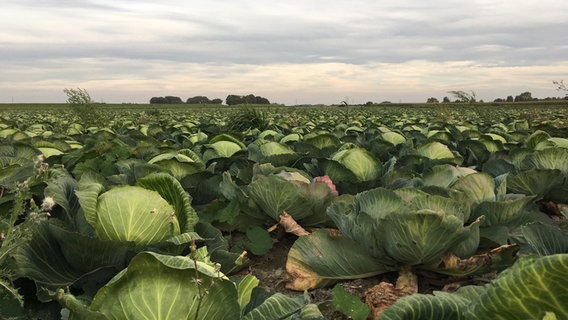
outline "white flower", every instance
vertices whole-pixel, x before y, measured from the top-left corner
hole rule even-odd
[[[43,199],[41,207],[42,211],[50,211],[55,205],[56,204],[53,198],[48,196]]]

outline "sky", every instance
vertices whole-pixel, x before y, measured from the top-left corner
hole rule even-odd
[[[441,99],[453,90],[474,91],[479,99],[489,101],[529,91],[537,98],[564,96],[564,92],[556,91],[552,81],[568,80],[568,4],[558,0],[399,0],[395,1],[375,0],[286,0],[278,1],[256,0],[163,0],[159,1],[139,0],[2,0],[0,4],[0,103],[65,102],[64,88],[84,88],[95,101],[111,103],[148,103],[151,97],[171,95],[186,99],[197,95],[225,99],[228,94],[244,95],[253,94],[268,98],[271,102],[287,104],[319,104],[381,102],[424,102],[430,97]]]

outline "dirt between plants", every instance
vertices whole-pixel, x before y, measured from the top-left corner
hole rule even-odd
[[[286,233],[276,241],[273,248],[266,254],[259,256],[249,255],[249,266],[241,271],[240,275],[252,274],[260,280],[259,286],[290,296],[301,296],[304,292],[293,291],[286,288],[285,269],[288,252],[293,244],[297,237]],[[371,304],[375,303],[387,295],[384,291],[385,283],[395,285],[398,275],[397,271],[373,277],[339,282],[341,286],[348,292],[358,297],[364,302]],[[488,279],[479,278],[477,279],[450,277],[430,272],[418,272],[418,293],[431,293],[435,290],[454,291],[464,285],[485,283]],[[321,311],[326,318],[336,320],[351,319],[344,315],[331,309],[332,287],[312,290],[308,292],[311,302],[319,305]]]

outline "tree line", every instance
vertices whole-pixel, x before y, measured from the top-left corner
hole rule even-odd
[[[549,97],[540,99],[538,98],[532,97],[532,92],[527,91],[513,97],[514,96],[510,95],[505,98],[497,98],[492,102],[518,102],[537,101],[560,100],[568,100],[568,94],[564,97]],[[477,101],[476,96],[474,90],[470,93],[463,91],[448,91],[454,96],[455,100],[454,101],[450,100],[447,96],[443,98],[442,103],[448,103],[452,102],[457,103],[467,103],[484,102],[483,100]],[[427,103],[438,103],[440,102],[436,97],[431,97],[427,99]]]
[[[152,97],[150,100],[150,104],[216,104],[222,104],[223,100],[219,98],[211,99],[205,96],[196,96],[188,98],[185,102],[179,97],[175,96],[164,96],[162,97]],[[227,105],[248,104],[270,104],[270,101],[266,98],[260,96],[256,96],[252,94],[246,95],[235,95],[231,94],[226,97],[225,102]]]

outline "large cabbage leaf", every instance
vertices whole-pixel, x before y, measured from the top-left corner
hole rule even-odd
[[[260,139],[253,143],[249,144],[248,148],[249,154],[249,160],[259,163],[270,163],[277,166],[291,165],[303,155],[294,152],[289,146],[278,142],[261,140]]]
[[[337,227],[344,235],[353,240],[367,251],[371,256],[388,264],[394,264],[394,261],[391,261],[385,252],[384,241],[379,228],[380,219],[375,218],[359,210],[355,197],[350,195],[342,195],[328,207],[327,214]]]
[[[355,147],[339,151],[332,156],[332,160],[339,162],[341,164],[347,168],[357,177],[358,181],[368,181],[377,179],[380,177],[382,169],[382,164],[378,160],[374,158],[372,154],[363,148]]]
[[[183,150],[167,152],[157,155],[148,161],[149,164],[154,164],[164,168],[170,171],[174,177],[180,179],[187,175],[202,171],[205,167],[204,163],[199,157],[199,156],[189,149],[181,149]]]
[[[148,252],[142,252],[133,258],[129,266],[98,291],[89,307],[67,306],[72,308],[71,319],[88,318],[94,311],[107,319],[240,319],[240,307],[238,303],[237,289],[233,283],[212,267],[202,262],[179,256],[166,256]]]
[[[380,134],[382,138],[382,139],[396,146],[397,145],[401,144],[406,142],[406,137],[399,133],[391,131]]]
[[[481,216],[485,216],[485,219],[481,226],[507,225],[513,223],[522,223],[519,219],[523,213],[526,206],[534,200],[535,196],[528,196],[516,195],[502,201],[486,201],[482,202],[475,207],[472,214],[472,218],[475,219]]]
[[[425,319],[448,320],[461,320],[467,318],[463,315],[464,311],[471,302],[469,296],[463,293],[470,291],[472,295],[478,294],[483,291],[483,287],[476,287],[471,286],[461,288],[455,293],[436,291],[432,295],[422,294],[416,294],[400,299],[388,309],[380,315],[379,320],[414,320]]]
[[[487,201],[493,201],[497,200],[495,192],[495,182],[493,178],[487,174],[483,173],[474,173],[462,177],[457,180],[452,186],[453,189],[458,190],[466,194],[469,199],[471,206],[475,206],[482,202]]]
[[[281,175],[257,175],[254,181],[245,188],[248,195],[264,213],[276,221],[280,221],[280,215],[285,211],[292,216],[295,220],[304,225],[313,225],[327,221],[327,217],[325,213],[327,205],[333,197],[331,191],[327,185],[319,182],[309,183],[292,179],[288,180]]]
[[[512,192],[543,197],[563,183],[565,179],[560,170],[546,169],[533,169],[531,170],[521,172],[516,175],[508,177],[508,187]]]
[[[79,199],[75,191],[79,188],[79,184],[76,180],[69,176],[63,176],[49,182],[47,187],[44,190],[44,194],[49,195],[54,198],[55,202],[60,206],[61,206],[65,214],[63,220],[72,227],[72,229],[77,231],[85,235],[94,236],[94,230],[90,224],[88,224],[80,204]],[[102,185],[100,185],[101,189],[102,191]]]
[[[249,275],[236,284],[208,263],[181,256],[168,256],[150,252],[141,252],[133,258],[128,267],[118,274],[96,293],[90,305],[83,304],[75,297],[60,290],[54,296],[62,305],[71,311],[70,319],[198,319],[216,320],[235,319],[281,319],[302,314],[322,315],[314,311],[308,300],[301,296],[293,298],[277,293],[269,292],[256,286],[260,283],[255,277]]]
[[[444,164],[435,166],[425,172],[424,173],[422,178],[425,186],[436,186],[445,188],[449,187],[456,181],[460,178],[469,174],[476,173],[476,171],[470,168],[464,167],[460,167],[447,164]]]
[[[564,277],[568,270],[568,254],[559,254],[542,257],[526,257],[518,261],[510,268],[503,272],[487,286],[469,286],[461,288],[455,293],[436,292],[432,295],[416,294],[401,299],[379,316],[379,320],[410,319],[465,319],[469,320],[496,319],[544,319],[548,316],[552,319],[562,319],[568,312],[568,292],[566,288],[568,284],[568,278]]]
[[[218,157],[223,157],[227,158],[231,156],[238,151],[242,150],[240,145],[231,141],[218,141],[208,145],[209,149],[205,152],[204,156],[204,160],[208,161],[207,160]]]
[[[534,222],[521,227],[521,230],[527,244],[532,252],[542,256],[563,253],[568,253],[568,234],[559,228],[553,225],[545,224],[541,222]]]
[[[392,270],[381,261],[370,256],[364,248],[338,232],[331,230],[318,229],[309,235],[300,237],[289,250],[286,266],[288,288],[301,291],[330,285],[340,280],[363,278],[369,277]]]
[[[448,159],[452,159],[456,157],[449,148],[445,145],[439,142],[430,142],[430,143],[422,145],[416,148],[417,154],[433,160]]]
[[[380,219],[384,218],[390,214],[402,211],[406,204],[402,198],[393,191],[382,188],[376,188],[357,194],[355,197],[359,211],[375,219]]]
[[[175,213],[179,222],[181,232],[191,232],[198,220],[197,214],[191,206],[192,197],[186,192],[178,181],[170,175],[162,173],[157,173],[145,177],[139,180],[137,184],[146,189],[158,192],[162,198],[172,205],[175,210]]]
[[[381,232],[383,232],[384,246],[386,252],[391,258],[404,265],[418,265],[423,264],[428,265],[436,263],[443,255],[450,251],[458,244],[467,238],[467,231],[463,226],[463,220],[453,215],[433,211],[426,209],[413,212],[405,212],[391,215],[382,222]]]
[[[314,157],[329,157],[333,153],[337,151],[341,145],[341,141],[334,134],[327,132],[319,132],[317,133],[311,133],[305,136],[304,139],[295,145],[295,149],[299,152],[303,152],[308,154]]]
[[[476,299],[467,312],[467,319],[541,319],[550,311],[558,316],[563,317],[568,314],[568,290],[568,278],[564,275],[568,274],[568,254],[559,254],[537,258],[528,258],[519,260],[510,268],[505,271],[487,287],[487,291]]]
[[[125,266],[129,250],[134,250],[134,244],[129,242],[107,241],[95,239],[75,232],[69,231],[59,226],[53,221],[44,220],[31,223],[29,229],[29,240],[23,245],[19,246],[13,255],[17,267],[16,269],[18,276],[32,279],[39,285],[49,288],[68,287],[89,272],[93,281],[101,281],[91,274],[102,268],[110,268],[116,273]],[[108,280],[103,273],[103,281]]]
[[[568,175],[568,161],[565,160],[568,159],[568,149],[562,148],[549,148],[545,149],[536,151],[525,158],[521,169],[527,170],[532,169],[557,169],[561,171],[564,175]]]

